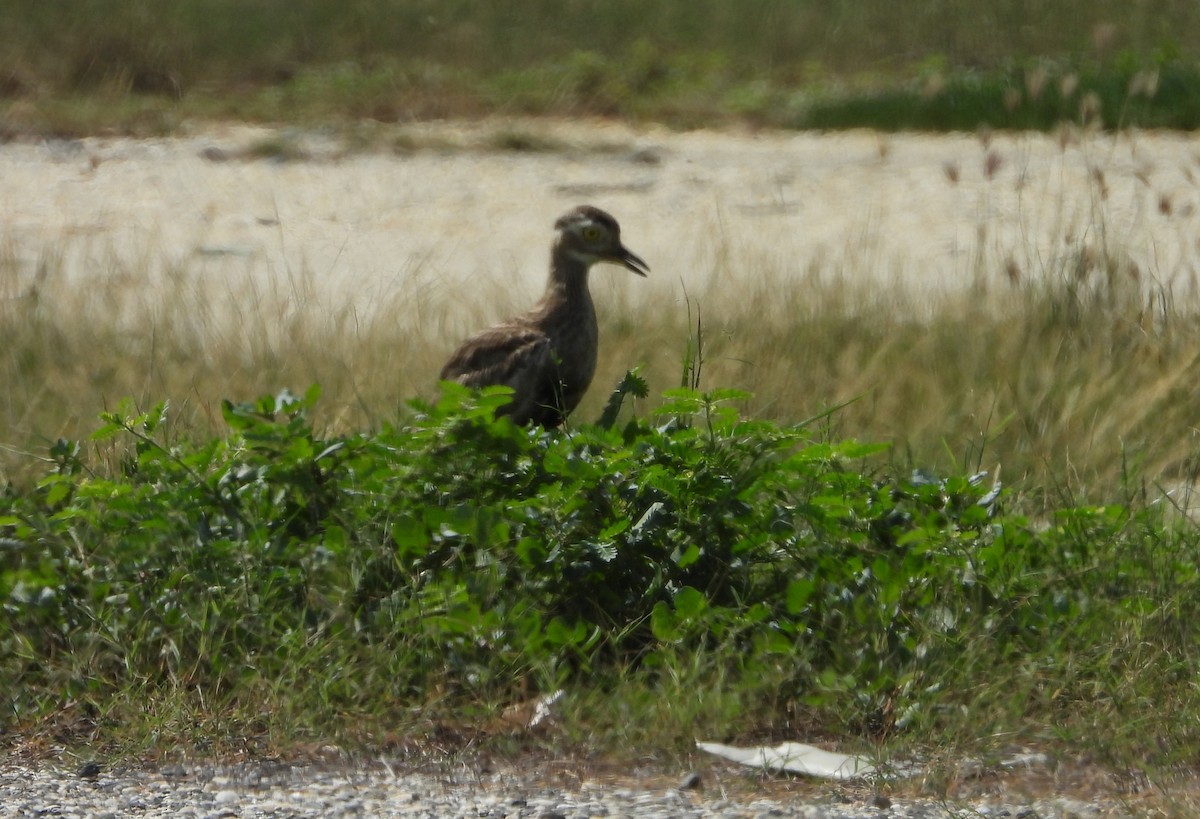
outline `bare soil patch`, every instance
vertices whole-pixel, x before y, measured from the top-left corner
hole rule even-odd
[[[93,139],[0,145],[0,173],[5,189],[0,235],[13,248],[21,270],[31,276],[46,253],[58,253],[81,277],[105,259],[148,260],[150,275],[195,263],[214,276],[249,277],[276,287],[307,271],[331,299],[352,299],[364,309],[395,289],[438,288],[464,301],[485,297],[476,284],[512,281],[513,300],[521,303],[540,289],[553,219],[582,201],[608,208],[622,223],[628,243],[653,266],[651,289],[696,292],[712,286],[736,299],[738,280],[765,271],[818,272],[869,285],[898,282],[910,288],[1003,287],[1008,281],[1088,271],[1114,258],[1149,285],[1185,299],[1196,292],[1200,148],[1191,136],[1172,133],[951,135],[851,133],[672,132],[602,123],[448,123],[408,130],[393,143],[404,150],[346,151],[342,140],[319,134],[282,134],[242,126],[206,127],[191,136],[165,140]],[[257,159],[255,147],[282,138],[294,149]],[[613,270],[594,277],[598,287],[633,287]]]

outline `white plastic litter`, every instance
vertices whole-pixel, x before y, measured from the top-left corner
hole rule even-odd
[[[841,781],[872,778],[903,778],[917,776],[925,771],[925,767],[914,761],[889,764],[881,769],[863,757],[830,752],[810,745],[794,742],[784,742],[774,747],[741,748],[715,743],[697,741],[697,747],[701,750],[747,766]],[[1038,752],[1016,752],[986,765],[979,759],[964,759],[958,766],[959,775],[974,776],[989,768],[1004,770],[1046,768],[1052,764],[1052,760],[1047,754]]]
[[[878,768],[864,758],[826,751],[813,746],[794,742],[785,742],[773,747],[740,748],[721,744],[697,741],[697,747],[704,751],[745,765],[835,780],[848,780],[872,777],[879,775]]]

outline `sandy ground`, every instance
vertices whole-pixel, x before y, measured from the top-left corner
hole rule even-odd
[[[195,264],[214,275],[280,280],[308,270],[329,299],[352,299],[365,306],[418,280],[460,290],[464,299],[484,298],[471,282],[513,279],[518,302],[541,289],[553,219],[573,205],[587,201],[610,210],[622,222],[626,243],[651,264],[653,287],[698,290],[712,282],[735,298],[738,278],[763,271],[836,273],[869,284],[897,280],[908,287],[948,289],[971,283],[982,269],[990,277],[1055,275],[1082,253],[1097,258],[1107,252],[1134,261],[1143,281],[1192,299],[1200,250],[1200,142],[1186,134],[1073,135],[973,135],[668,132],[606,123],[452,123],[425,128],[437,144],[500,129],[547,132],[574,149],[543,152],[480,150],[347,153],[326,137],[301,135],[309,158],[288,161],[238,158],[239,151],[270,134],[242,126],[208,126],[187,137],[160,140],[96,139],[0,145],[0,232],[22,275],[30,275],[46,252],[59,252],[80,276],[118,261],[150,276],[174,263]],[[633,287],[632,281],[615,269],[593,277],[595,288]]]

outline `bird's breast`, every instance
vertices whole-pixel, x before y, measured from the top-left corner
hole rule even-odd
[[[556,374],[563,397],[564,408],[569,411],[576,405],[592,381],[596,368],[598,349],[598,328],[594,310],[589,300],[586,304],[575,303],[570,310],[563,310],[552,318],[553,329],[548,328]]]

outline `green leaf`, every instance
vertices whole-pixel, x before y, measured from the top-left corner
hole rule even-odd
[[[614,522],[600,532],[599,541],[610,541],[628,529],[632,522],[627,518],[623,518]]]
[[[72,482],[64,478],[50,483],[45,498],[45,504],[49,507],[55,507],[67,498],[70,494],[74,486]]]
[[[339,526],[330,526],[325,529],[323,543],[326,549],[336,554],[340,554],[344,552],[348,546],[349,540],[346,530]]]
[[[765,630],[755,634],[755,651],[770,655],[789,655],[795,651],[795,641],[788,635],[776,630]]]
[[[587,637],[587,625],[582,622],[577,622],[571,625],[564,618],[555,616],[546,626],[545,635],[550,642],[558,646],[573,646],[577,647],[584,642]]]
[[[303,400],[303,405],[307,408],[313,408],[319,400],[321,393],[321,389],[318,383],[313,383],[306,391]]]
[[[674,642],[680,638],[677,619],[675,614],[665,602],[659,601],[652,610],[650,620],[652,632],[656,639],[663,642]]]
[[[142,426],[147,434],[152,434],[166,420],[169,406],[168,401],[160,401],[151,412],[143,416]]]
[[[707,610],[708,602],[704,595],[695,588],[685,586],[676,593],[674,599],[675,610],[683,620],[695,620]]]
[[[743,390],[730,388],[718,388],[704,393],[702,397],[705,403],[717,403],[731,401],[742,401],[747,400],[752,397],[752,393]]]
[[[686,568],[696,562],[701,557],[701,549],[697,544],[692,543],[675,559],[676,565],[680,568]]]
[[[401,557],[424,554],[428,550],[430,543],[430,533],[424,522],[412,517],[405,516],[397,519],[392,522],[390,531],[391,537]]]
[[[89,435],[89,439],[93,441],[101,441],[109,439],[113,437],[117,434],[125,431],[124,425],[120,423],[107,423],[94,431]]]
[[[785,603],[788,613],[792,615],[800,614],[805,609],[815,590],[817,584],[810,578],[800,578],[791,581],[787,586],[785,596]]]
[[[837,455],[843,458],[853,460],[861,460],[887,451],[891,448],[891,444],[881,443],[863,443],[852,440],[848,440],[838,445],[836,449]]]
[[[626,395],[631,395],[636,398],[645,398],[648,394],[648,385],[644,378],[638,374],[639,367],[626,372],[626,373],[611,394],[601,415],[597,422],[597,426],[606,429],[611,429],[615,424]]]

